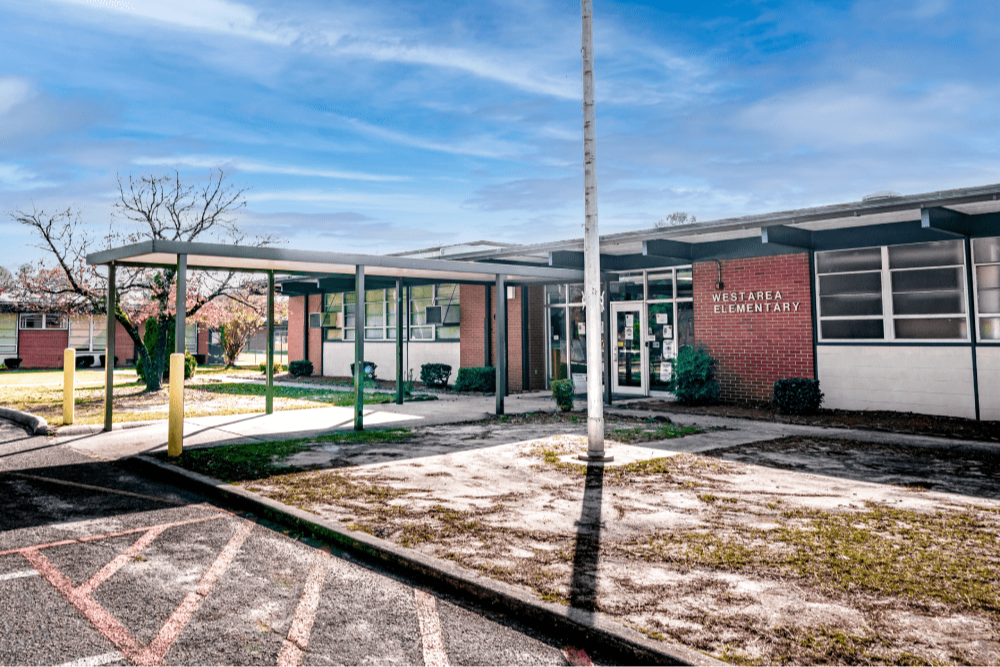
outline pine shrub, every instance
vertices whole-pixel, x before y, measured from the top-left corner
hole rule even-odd
[[[773,400],[779,411],[783,413],[796,415],[813,414],[818,411],[822,403],[823,395],[819,387],[819,381],[805,378],[791,378],[775,381],[773,389]]]
[[[292,376],[303,377],[310,376],[313,374],[314,368],[313,364],[310,360],[304,359],[296,360],[289,363],[288,369]]]
[[[673,365],[673,373],[667,389],[672,392],[680,402],[689,405],[711,404],[718,401],[720,394],[720,387],[715,375],[715,361],[703,347],[693,348],[689,346],[685,346],[680,349],[676,358],[670,361]]]
[[[551,389],[553,398],[560,409],[565,412],[572,410],[575,393],[574,385],[572,379],[563,379],[561,380],[555,380],[551,382]]]

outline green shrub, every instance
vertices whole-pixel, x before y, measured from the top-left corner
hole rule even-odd
[[[468,392],[478,392],[491,393],[496,391],[496,369],[493,367],[467,367],[465,368],[459,368],[458,375],[454,387],[455,391]]]
[[[551,389],[553,398],[560,409],[565,412],[572,410],[575,393],[574,382],[570,379],[563,379],[561,380],[555,380],[551,382]]]
[[[301,360],[297,360],[290,362],[288,369],[293,376],[299,377],[310,376],[313,374],[314,368],[313,363],[309,360],[303,359]]]
[[[280,364],[276,362],[273,366],[273,371],[275,375],[282,372],[286,369]],[[262,374],[266,375],[267,369],[266,362],[259,364],[258,368]]]
[[[447,387],[452,368],[449,364],[429,363],[421,365],[420,378],[425,386],[443,388]]]
[[[367,379],[372,380],[376,379],[376,373],[375,373],[377,366],[374,362],[367,361],[363,361],[362,366],[364,370],[364,378]],[[351,376],[354,377],[355,373],[355,363],[351,363],[350,367],[351,369]]]
[[[673,366],[672,376],[668,384],[668,389],[677,397],[679,401],[687,405],[706,404],[716,402],[720,394],[720,388],[715,375],[715,361],[703,347],[693,348],[689,346],[685,346],[680,349],[677,358],[670,360]]]
[[[823,395],[819,387],[819,381],[805,378],[792,378],[775,381],[773,388],[773,400],[780,412],[787,414],[813,414],[821,407]]]

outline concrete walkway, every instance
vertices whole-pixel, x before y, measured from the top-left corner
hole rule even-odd
[[[647,443],[643,446],[695,453],[795,435],[806,435],[926,447],[949,448],[971,447],[996,449],[996,445],[944,438],[859,430],[798,425],[680,413],[653,413],[628,408],[642,399],[611,406],[605,413],[646,419],[657,414],[667,416],[677,424],[695,426],[705,429],[705,433],[660,443]],[[353,407],[324,407],[315,409],[278,411],[271,415],[248,414],[191,418],[185,420],[185,446],[205,446],[312,437],[333,433],[353,430]],[[444,396],[438,401],[374,405],[365,411],[365,426],[371,428],[412,427],[457,423],[485,419],[495,414],[495,398],[489,395],[479,396]],[[71,434],[55,434],[56,442],[97,459],[112,460],[165,449],[167,441],[167,422],[163,420],[130,428],[128,424],[105,433],[96,425],[91,432],[82,433],[76,426]],[[509,396],[504,402],[507,415],[556,411],[549,392],[534,392]]]

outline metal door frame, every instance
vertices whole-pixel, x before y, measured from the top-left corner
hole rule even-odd
[[[640,396],[648,396],[647,377],[648,356],[645,343],[646,338],[645,331],[645,303],[638,301],[628,301],[626,302],[611,302],[611,311],[612,334],[614,338],[611,361],[612,371],[612,393]],[[639,387],[621,387],[618,383],[618,342],[617,317],[619,313],[627,313],[634,312],[639,322],[639,340],[632,343],[638,344],[640,352],[640,376],[641,382]]]

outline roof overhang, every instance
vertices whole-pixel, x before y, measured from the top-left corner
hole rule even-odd
[[[87,255],[88,264],[99,265],[114,263],[119,266],[172,268],[177,266],[179,256],[185,255],[188,270],[252,272],[272,272],[289,275],[354,277],[357,266],[363,266],[366,277],[420,281],[471,283],[489,284],[502,275],[509,284],[580,282],[584,279],[582,270],[499,262],[492,263],[377,255],[351,254],[264,247],[182,242],[156,239],[94,253]]]

